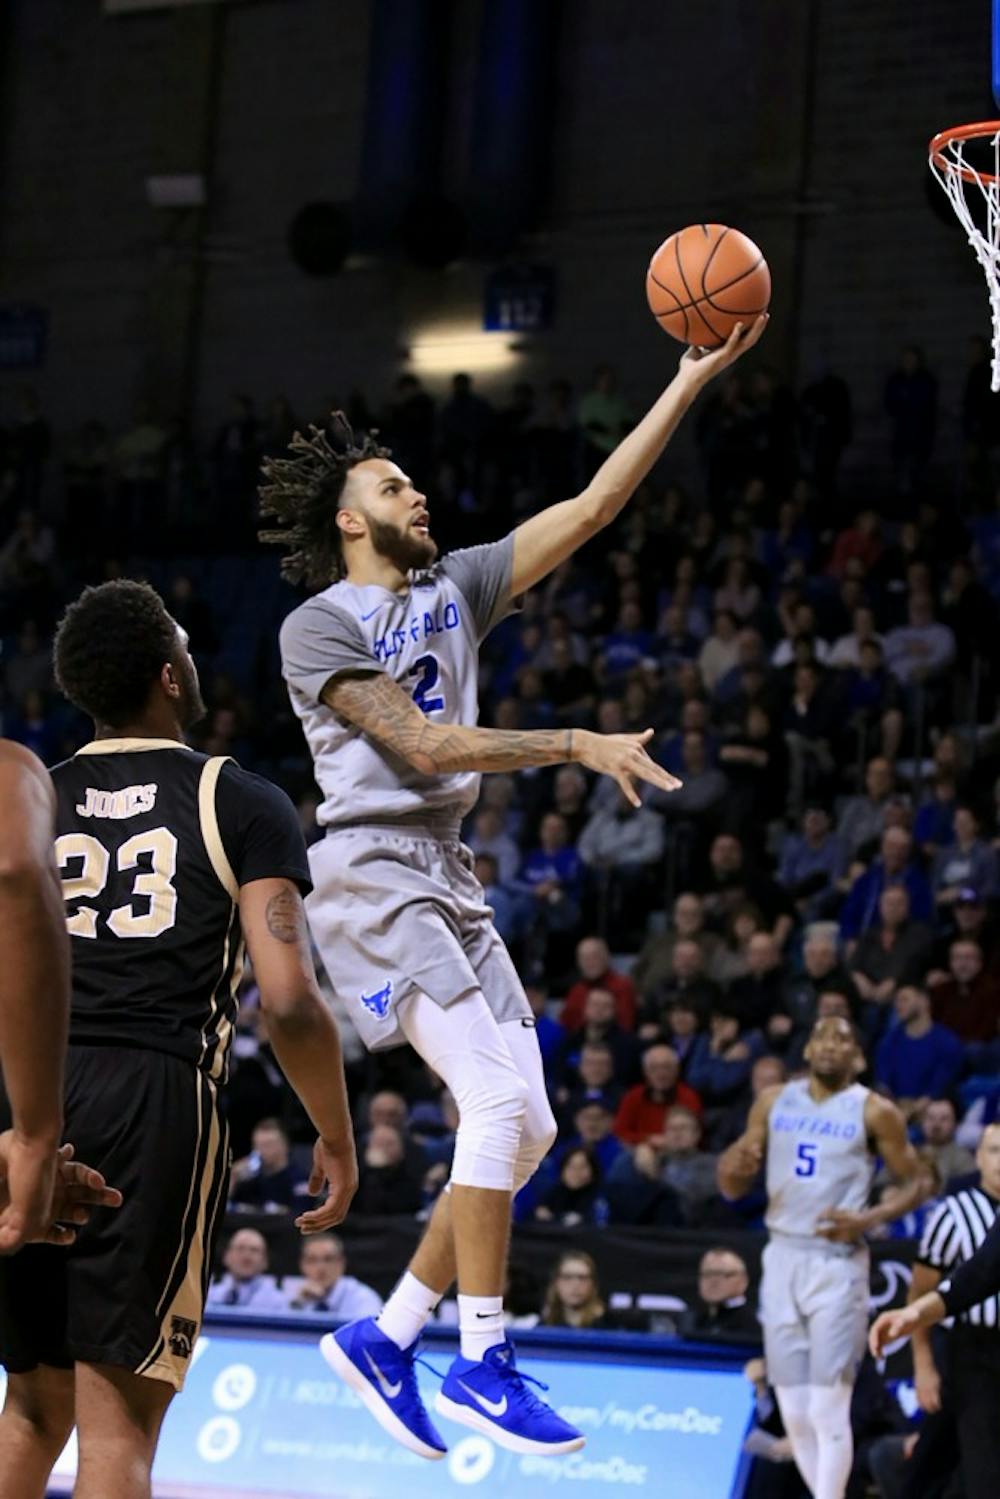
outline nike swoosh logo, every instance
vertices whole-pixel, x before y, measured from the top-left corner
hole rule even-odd
[[[394,1385],[389,1382],[384,1374],[368,1352],[364,1350],[365,1358],[377,1382],[384,1397],[388,1400],[394,1400],[402,1390],[402,1381],[398,1382]]]
[[[468,1395],[484,1410],[493,1417],[499,1417],[506,1413],[508,1403],[506,1395],[498,1402],[491,1401],[468,1386],[463,1381],[458,1380],[459,1387]]]
[[[362,622],[366,622],[374,616],[383,606],[379,605],[367,613],[360,616]]]

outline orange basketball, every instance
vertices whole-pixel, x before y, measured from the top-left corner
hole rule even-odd
[[[701,347],[716,347],[725,342],[737,321],[747,325],[768,308],[771,294],[770,270],[759,247],[740,231],[718,224],[690,225],[667,238],[654,253],[647,273],[646,288],[648,303],[659,325],[675,339]]]

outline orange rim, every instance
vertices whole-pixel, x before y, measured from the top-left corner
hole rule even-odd
[[[961,178],[970,184],[987,183],[995,184],[1000,180],[996,174],[976,171],[971,168],[959,165],[943,153],[950,144],[979,138],[991,138],[1000,133],[1000,121],[987,121],[943,130],[935,135],[929,143],[929,156],[932,163],[938,170]]]

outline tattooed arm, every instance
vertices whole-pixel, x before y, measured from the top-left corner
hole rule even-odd
[[[641,734],[601,735],[582,729],[518,731],[433,723],[395,681],[381,672],[337,675],[325,687],[322,700],[339,715],[426,776],[461,771],[495,772],[575,761],[616,780],[630,803],[641,804],[634,783],[639,779],[669,792],[681,784],[650,758],[645,747],[652,735],[652,729]]]
[[[239,889],[240,918],[266,1018],[268,1037],[278,1062],[318,1132],[309,1191],[317,1196],[327,1182],[326,1202],[295,1220],[303,1232],[319,1232],[343,1220],[357,1185],[357,1165],[338,1029],[317,988],[302,897],[294,882],[279,877],[251,881]]]

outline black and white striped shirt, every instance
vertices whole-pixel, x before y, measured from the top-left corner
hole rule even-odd
[[[950,1195],[941,1202],[930,1217],[920,1245],[917,1260],[945,1277],[959,1265],[969,1260],[984,1242],[1000,1211],[1000,1203],[979,1187],[972,1187]],[[961,1315],[961,1320],[971,1325],[1000,1328],[1000,1293],[989,1296]]]

